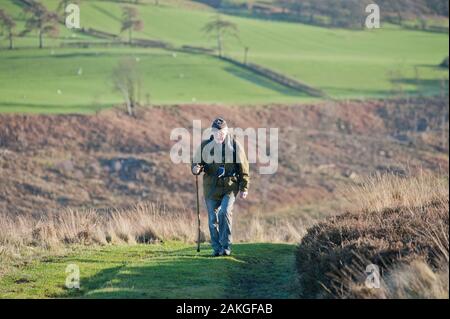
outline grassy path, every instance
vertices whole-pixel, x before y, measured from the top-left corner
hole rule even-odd
[[[235,244],[232,257],[211,258],[208,245],[204,245],[201,253],[197,254],[193,246],[175,242],[155,245],[115,246],[92,248],[61,257],[52,257],[32,263],[7,275],[0,279],[0,298],[59,298],[70,297],[93,298],[297,298],[294,245],[280,244]],[[70,264],[76,264],[80,271],[80,289],[65,289],[66,267]]]

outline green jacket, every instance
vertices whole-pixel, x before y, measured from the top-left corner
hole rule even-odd
[[[239,142],[230,136],[227,136],[225,141],[222,145],[222,159],[219,163],[214,161],[214,148],[210,144],[211,150],[208,154],[207,150],[201,159],[201,162],[196,162],[192,161],[192,165],[191,169],[193,169],[195,165],[199,164],[204,167],[203,184],[204,194],[205,198],[209,198],[219,200],[226,194],[233,192],[236,196],[239,191],[244,192],[248,191],[250,177],[249,172],[249,164],[244,149]],[[219,168],[225,161],[225,147],[229,147],[231,146],[236,149],[233,153],[233,162],[227,163],[224,164],[226,174],[226,177],[218,178],[216,174]],[[215,143],[213,139],[202,141],[201,145],[197,150],[194,159],[200,158],[199,154],[202,154],[205,147],[210,143]],[[235,176],[227,176],[231,174],[235,172]]]

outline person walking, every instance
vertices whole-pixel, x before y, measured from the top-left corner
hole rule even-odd
[[[232,222],[233,206],[238,195],[243,199],[247,198],[250,179],[248,159],[242,146],[229,132],[226,121],[222,118],[216,118],[212,124],[212,134],[210,138],[202,142],[193,159],[191,168],[193,175],[198,175],[204,172],[203,179],[203,191],[208,214],[208,219],[213,256],[227,256],[231,255],[232,236]]]

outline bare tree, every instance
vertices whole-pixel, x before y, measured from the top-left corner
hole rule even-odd
[[[16,26],[16,24],[12,17],[4,10],[0,8],[0,26],[2,30],[6,31],[8,39],[9,39],[9,49],[12,50],[13,48],[13,44],[14,30]]]
[[[220,14],[217,14],[213,20],[209,22],[204,26],[202,30],[209,36],[216,37],[217,43],[218,56],[222,58],[223,52],[224,42],[223,44],[224,37],[229,36],[233,37],[238,38],[238,30],[237,25],[232,22],[226,21],[221,18]]]
[[[57,7],[57,12],[65,12],[65,10],[67,7],[69,3],[69,0],[60,0]]]
[[[127,6],[122,8],[122,23],[121,32],[127,31],[128,29],[129,34],[129,38],[128,40],[129,44],[132,44],[132,31],[138,31],[142,30],[144,26],[143,22],[139,17],[139,13],[137,9],[133,7]]]
[[[26,20],[25,29],[22,33],[23,35],[32,31],[37,30],[39,39],[39,48],[43,49],[43,36],[46,34],[56,37],[59,34],[58,17],[57,13],[49,11],[44,5],[39,2],[34,1],[30,5],[25,7],[24,10],[27,16],[28,16]]]
[[[122,96],[127,106],[127,111],[130,116],[135,116],[135,108],[138,103],[137,100],[141,84],[141,76],[137,64],[136,59],[131,58],[120,59],[118,66],[114,69],[113,73],[113,77],[114,89],[118,91]]]

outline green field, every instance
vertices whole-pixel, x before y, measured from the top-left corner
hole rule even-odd
[[[201,253],[197,253],[194,246],[176,242],[170,242],[163,244],[124,246],[112,246],[87,249],[83,248],[66,256],[53,257],[37,260],[0,278],[0,298],[62,298],[66,297],[97,298],[296,298],[298,294],[295,266],[295,245],[281,244],[234,244],[233,256],[214,258],[210,257],[209,245],[203,245]],[[78,265],[80,272],[80,290],[65,288],[66,268],[70,264]]]
[[[8,61],[0,65],[0,111],[7,111],[11,109],[22,112],[87,112],[114,105],[120,102],[120,95],[112,90],[111,71],[122,57],[131,55],[138,59],[143,73],[142,98],[145,102],[147,93],[151,103],[190,103],[194,102],[211,103],[222,101],[235,103],[270,102],[292,102],[300,98],[311,99],[305,95],[289,89],[232,65],[208,56],[202,56],[177,53],[175,58],[171,52],[158,50],[132,49],[112,49],[87,50],[79,49],[75,50],[59,49],[52,53],[48,50],[5,51],[0,53],[3,61]],[[11,74],[15,75],[11,82]]]
[[[169,50],[120,47],[109,48],[95,47],[83,49],[60,48],[61,44],[76,41],[105,41],[77,33],[73,33],[61,26],[59,39],[45,39],[46,49],[36,50],[37,38],[30,34],[26,37],[16,39],[17,51],[0,50],[0,112],[89,112],[121,103],[120,96],[112,91],[111,71],[122,57],[132,56],[139,59],[143,78],[141,100],[157,104],[190,103],[229,103],[233,104],[300,103],[313,100],[310,96],[291,90],[253,73],[208,55],[176,52]],[[339,99],[385,97],[398,90],[411,94],[439,95],[442,79],[448,79],[448,70],[436,67],[448,54],[449,34],[411,31],[387,24],[377,31],[357,31],[324,28],[300,24],[229,16],[223,17],[236,23],[239,29],[239,39],[230,39],[225,42],[225,54],[239,60],[243,59],[244,47],[249,47],[249,61],[272,69],[323,90],[331,97]],[[201,29],[215,14],[213,9],[194,2],[169,0],[156,7],[151,0],[138,6],[146,27],[134,35],[139,38],[165,41],[175,48],[185,45],[214,48],[215,39],[208,39]],[[120,28],[121,5],[114,1],[81,1],[81,26],[119,34]],[[0,6],[13,15],[18,22],[18,31],[23,27],[23,15],[16,1],[6,0]],[[54,8],[56,1],[45,0],[48,7]],[[0,47],[5,48],[8,42],[2,37]]]

